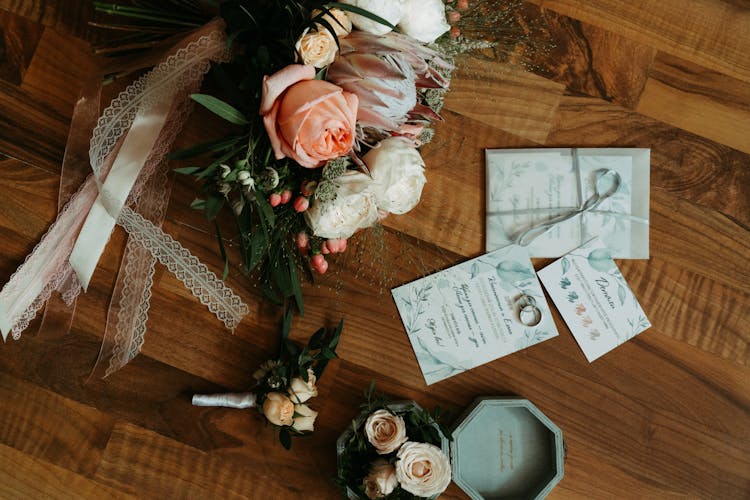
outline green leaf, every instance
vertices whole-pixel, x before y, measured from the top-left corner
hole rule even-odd
[[[563,257],[561,260],[562,272],[564,274],[566,274],[569,269],[570,265],[570,264],[567,258]]]
[[[261,218],[261,222],[265,230],[270,233],[270,232],[274,227],[276,218],[273,209],[268,201],[265,197],[261,196],[256,196],[255,199]]]
[[[222,237],[220,228],[217,221],[215,219],[214,223],[217,239],[219,246],[221,256],[224,262],[224,266],[222,280],[226,280],[228,276],[229,272],[229,262],[227,254]]]
[[[204,212],[205,217],[209,220],[214,220],[216,216],[226,202],[226,198],[222,195],[215,193],[211,193],[208,198],[205,205]]]
[[[626,291],[625,287],[621,284],[618,283],[618,297],[621,304],[623,307],[626,300]]]
[[[299,277],[297,271],[297,266],[296,261],[292,252],[288,252],[288,260],[289,276],[292,295],[293,295],[300,314],[304,314],[304,309],[303,300]]]
[[[234,136],[234,137],[211,141],[204,143],[172,153],[168,157],[169,160],[179,160],[194,157],[202,154],[214,152],[231,148],[244,138],[244,136]]]
[[[254,269],[262,260],[268,247],[266,235],[263,231],[255,231],[252,235],[250,243],[250,256],[248,264],[248,271]]]
[[[338,9],[355,13],[379,23],[392,29],[396,29],[396,27],[392,24],[386,20],[367,10],[357,6],[345,4],[337,2],[334,2],[325,4],[325,7],[329,8],[338,8]]]
[[[191,202],[190,207],[195,210],[204,210],[206,205],[206,200],[200,199],[196,199]]]
[[[193,174],[203,169],[203,167],[184,167],[175,169],[174,170],[175,173],[187,175]]]
[[[291,309],[287,309],[284,316],[282,330],[282,339],[287,340],[289,336],[291,328],[292,313]]]
[[[290,433],[287,429],[283,428],[281,428],[279,434],[279,438],[280,442],[284,448],[288,450],[291,449],[292,442]]]
[[[191,94],[191,99],[192,99],[205,107],[210,111],[233,124],[240,125],[245,125],[249,124],[249,120],[238,110],[232,106],[217,98],[206,94]]]

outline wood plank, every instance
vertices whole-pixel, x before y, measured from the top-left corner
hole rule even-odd
[[[22,81],[35,50],[43,29],[38,25],[28,20],[5,11],[0,11],[0,78],[18,86]]]
[[[639,113],[745,152],[750,154],[750,83],[740,81],[665,54],[659,54],[652,67],[649,78],[637,107]]]
[[[5,10],[22,17],[27,18],[34,23],[44,26],[51,27],[61,32],[83,38],[92,35],[88,22],[93,18],[93,11],[91,4],[74,0],[62,0],[51,2],[44,0],[0,0],[0,10]]]
[[[550,120],[556,111],[564,86],[529,73],[515,66],[481,59],[474,57],[467,57],[462,59],[456,70],[450,91],[446,96],[445,108],[494,127],[538,143],[544,143],[550,130]]]
[[[597,97],[630,109],[635,108],[648,78],[648,71],[657,51],[651,47],[602,28],[560,15],[550,10],[543,10],[537,15],[530,6],[524,9],[530,19],[540,18],[544,32],[549,38],[549,50],[537,50],[533,52],[527,65],[530,70],[539,75],[565,85],[568,94]]]
[[[117,425],[96,475],[96,479],[121,491],[140,496],[160,491],[172,497],[271,498],[286,498],[303,494],[312,498],[330,498],[337,493],[328,478],[305,472],[309,465],[303,458],[280,448],[273,440],[268,429],[255,427],[264,436],[262,448],[265,460],[251,462],[208,454],[131,425]],[[286,484],[277,477],[282,469],[287,476],[294,477],[294,481]]]
[[[34,57],[25,75],[21,88],[36,102],[45,104],[69,120],[72,116],[74,106],[84,85],[88,80],[97,76],[100,66],[100,61],[94,57],[90,45],[82,40],[62,35],[51,29],[46,29],[41,37]]]
[[[29,456],[44,460],[81,475],[90,477],[94,473],[113,426],[113,421],[111,417],[88,406],[72,401],[0,372],[0,398],[3,402],[2,412],[4,417],[0,421],[0,443],[14,448]]]
[[[750,61],[747,56],[747,48],[750,44],[750,9],[745,1],[695,0],[688,2],[680,0],[642,0],[638,1],[604,0],[593,2],[582,0],[542,0],[541,6],[567,16],[627,37],[633,40],[743,81],[750,81]]]
[[[10,447],[0,444],[0,470],[4,479],[0,483],[0,496],[7,498],[34,498],[57,499],[103,498],[121,499],[135,498],[126,494],[47,462],[33,458]]]

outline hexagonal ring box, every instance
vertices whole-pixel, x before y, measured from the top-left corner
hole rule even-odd
[[[565,454],[562,431],[532,403],[525,399],[488,397],[477,399],[458,420],[453,430],[453,440],[450,445],[453,477],[454,482],[474,500],[489,499],[543,499],[562,478]]]

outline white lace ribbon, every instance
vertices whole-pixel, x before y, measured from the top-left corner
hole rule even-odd
[[[234,329],[249,309],[219,278],[167,234],[127,206],[151,175],[168,148],[160,136],[181,102],[209,69],[211,60],[221,60],[225,55],[224,33],[220,22],[212,22],[187,40],[193,39],[121,93],[102,114],[91,138],[90,161],[94,173],[71,199],[35,249],[0,292],[0,329],[5,340],[11,331],[16,339],[53,292],[72,276],[72,265],[81,284],[87,286],[116,222],[124,227],[134,239],[179,278],[192,293],[230,329]]]

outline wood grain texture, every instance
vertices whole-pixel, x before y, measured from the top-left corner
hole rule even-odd
[[[362,392],[373,379],[386,394],[459,413],[479,395],[517,395],[529,399],[563,429],[568,450],[565,477],[549,498],[746,498],[750,493],[750,165],[747,138],[750,75],[748,5],[744,0],[596,0],[534,0],[523,8],[556,45],[532,56],[530,72],[479,56],[460,63],[435,141],[423,149],[428,179],[421,204],[409,215],[388,217],[380,228],[355,235],[346,254],[332,257],[330,273],[304,285],[306,315],[293,318],[292,339],[303,341],[323,323],[331,325],[346,317],[338,359],[331,363],[313,405],[320,412],[314,436],[296,441],[292,453],[283,449],[253,411],[191,407],[191,394],[247,389],[256,366],[276,352],[281,311],[236,270],[239,260],[229,217],[222,220],[233,270],[228,282],[252,310],[232,336],[160,265],[157,269],[146,342],[140,357],[108,379],[88,379],[100,345],[108,304],[125,243],[125,233],[116,229],[67,335],[37,336],[38,319],[21,338],[0,347],[0,496],[6,498],[336,498],[334,441],[355,415]],[[560,336],[426,388],[389,289],[484,252],[484,148],[542,147],[651,147],[651,260],[618,262],[654,327],[590,365],[556,311]],[[5,282],[55,218],[60,166],[72,111],[81,85],[103,66],[90,52],[87,3],[0,0],[0,70],[0,282]],[[164,228],[215,271],[223,268],[210,224],[188,207],[198,188],[190,178],[176,175]],[[200,108],[176,148],[214,137],[221,128],[219,120]],[[443,498],[467,498],[454,484]],[[104,89],[109,100],[126,81]]]

